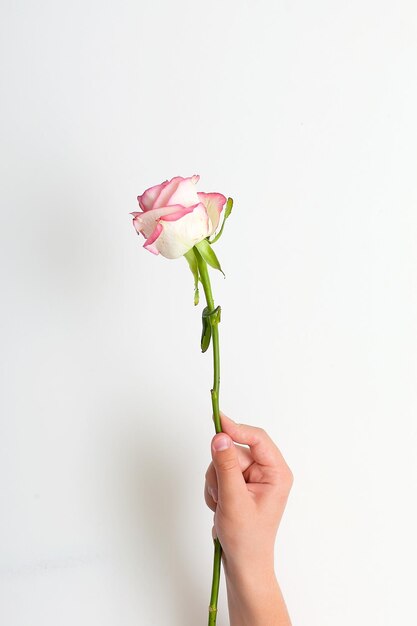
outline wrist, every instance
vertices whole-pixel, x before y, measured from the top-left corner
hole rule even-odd
[[[249,599],[252,597],[258,598],[260,594],[268,593],[275,588],[278,584],[273,565],[273,563],[264,564],[264,565],[251,563],[244,566],[233,564],[223,565],[227,587],[235,596],[243,596]]]
[[[290,620],[274,570],[273,554],[268,557],[250,562],[224,560],[223,565],[225,573],[230,619],[230,626],[291,626]]]
[[[274,551],[273,549],[254,555],[240,555],[235,552],[229,555],[223,551],[222,560],[225,577],[231,581],[239,581],[240,584],[251,584],[257,580],[268,580],[275,578],[274,559]]]
[[[230,626],[277,626],[282,623],[280,619],[281,611],[281,592],[273,569],[259,571],[251,568],[236,571],[232,568],[226,576],[226,582],[230,621]]]

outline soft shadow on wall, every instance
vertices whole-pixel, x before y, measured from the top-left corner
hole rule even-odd
[[[195,569],[195,545],[198,540],[187,524],[188,515],[187,479],[189,475],[189,459],[182,461],[178,451],[179,442],[175,433],[168,432],[163,436],[158,425],[163,423],[163,417],[146,409],[127,407],[121,410],[122,401],[105,418],[108,427],[103,429],[97,457],[101,466],[97,475],[105,476],[102,487],[103,504],[110,522],[108,529],[112,536],[110,540],[117,554],[118,565],[129,579],[130,589],[140,596],[140,604],[151,623],[159,623],[158,619],[165,619],[167,606],[171,607],[172,623],[193,626],[205,619],[209,592],[207,577],[211,563],[207,561],[208,568]],[[160,598],[160,606],[155,606],[155,595]],[[155,428],[149,428],[149,424],[154,424]]]

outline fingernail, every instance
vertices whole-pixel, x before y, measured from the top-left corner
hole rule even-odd
[[[223,435],[220,434],[213,439],[213,449],[217,452],[222,451],[230,447],[231,443],[231,440],[229,436]]]

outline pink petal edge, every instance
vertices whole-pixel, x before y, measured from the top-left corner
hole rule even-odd
[[[140,196],[139,194],[137,198],[140,208],[144,211],[151,209],[156,200],[159,196],[163,188],[165,188],[169,183],[168,179],[162,183],[153,186],[147,189]]]
[[[185,177],[177,176],[173,178],[166,184],[162,187],[159,194],[154,200],[152,208],[158,208],[162,207],[166,205],[171,207],[171,199],[176,193],[181,184],[189,180],[196,184],[200,178],[199,175],[194,175],[191,177]],[[174,204],[178,204],[175,201]]]
[[[195,208],[199,206],[199,204],[203,204],[202,203],[198,203],[189,207],[183,207],[179,205],[177,205],[181,207],[175,212],[159,218],[163,221],[176,221],[180,219],[186,215],[187,214],[193,212]]]
[[[198,198],[204,205],[212,223],[212,230],[210,234],[213,234],[217,228],[219,223],[221,213],[227,200],[223,194],[216,192],[209,193],[201,192],[197,193]]]
[[[157,248],[154,244],[154,243],[161,233],[163,229],[163,226],[158,222],[154,230],[150,236],[145,242],[143,246],[144,248],[148,250],[152,253],[156,255],[160,254]]]
[[[154,208],[161,203],[162,197],[164,200],[163,205],[168,198],[173,194],[180,183],[186,180],[190,180],[196,185],[201,177],[198,175],[194,175],[190,177],[184,177],[178,176],[174,177],[170,180],[166,180],[162,183],[153,186],[146,189],[142,194],[137,196],[137,200],[141,209],[145,212]],[[169,193],[162,196],[163,191],[167,186],[169,187],[168,191]],[[165,195],[169,196],[165,199]]]
[[[220,215],[225,203],[227,202],[227,198],[223,194],[216,192],[212,192],[208,193],[204,192],[197,192],[198,197],[199,197],[205,206],[207,206],[204,200],[211,201],[215,205],[218,210]]]
[[[131,215],[134,215],[133,220],[133,225],[138,235],[141,234],[146,238],[145,234],[144,234],[139,225],[140,224],[140,220],[138,219],[137,218],[145,213],[141,212],[133,212],[135,213],[131,213]]]

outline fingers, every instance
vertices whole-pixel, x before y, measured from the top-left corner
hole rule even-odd
[[[204,490],[204,495],[205,501],[208,507],[214,512],[216,511],[217,506],[217,502],[215,501],[206,484]]]
[[[291,487],[293,479],[291,471],[276,445],[263,429],[243,424],[237,424],[221,412],[222,433],[218,433],[212,440],[212,454],[213,462],[207,470],[204,494],[207,505],[214,512],[219,504],[222,511],[236,512],[236,506],[241,505],[246,506],[245,501],[256,487],[256,493],[263,493],[264,484],[270,484],[280,489],[284,493],[288,493]],[[233,441],[249,446],[250,449],[234,444]]]
[[[244,424],[237,424],[223,413],[220,411],[222,430],[226,433],[237,443],[249,445],[253,460],[260,465],[278,469],[282,466],[286,466],[286,463],[278,448],[266,432],[260,428]]]
[[[213,525],[212,530],[212,537],[214,541],[217,537],[216,528],[215,530],[215,525]]]
[[[246,485],[239,462],[237,451],[230,436],[225,433],[219,433],[214,436],[211,448],[214,468],[216,472],[218,491],[218,503],[223,507],[230,505],[232,506],[237,501],[247,496],[247,492]]]
[[[218,498],[218,494],[217,477],[213,462],[211,462],[206,472],[205,477],[204,495],[207,506],[212,510],[215,511]],[[243,474],[253,462],[253,459],[249,449],[241,446],[236,446],[235,448],[237,452],[240,468]]]
[[[213,511],[216,511],[218,497],[217,480],[216,472],[212,462],[210,463],[205,476],[205,480],[204,495],[207,506]]]

